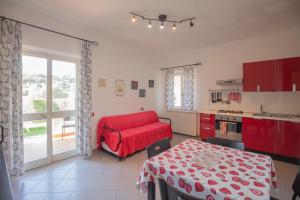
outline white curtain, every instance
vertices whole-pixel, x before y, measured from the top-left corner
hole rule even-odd
[[[174,107],[174,73],[174,69],[169,69],[165,71],[165,85],[166,103],[167,109],[173,109]]]
[[[91,120],[92,98],[92,69],[91,64],[92,66],[91,55],[91,50],[90,48],[91,44],[87,42],[82,42],[81,47],[81,65],[79,70],[78,93],[77,91],[78,97],[77,122],[77,126],[79,150],[80,155],[84,157],[90,157],[92,153],[91,136]]]
[[[22,109],[22,59],[21,55],[22,45],[22,37],[20,24],[6,20],[1,20],[0,23],[0,73],[0,123],[4,128],[4,141],[2,146],[7,166],[11,176],[21,176],[24,172],[24,149],[23,138]]]
[[[184,67],[183,72],[183,77],[184,81],[183,88],[183,109],[186,111],[193,111],[194,107],[194,67]]]

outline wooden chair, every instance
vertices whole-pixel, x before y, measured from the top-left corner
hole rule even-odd
[[[168,138],[164,138],[166,139],[163,139],[155,143],[154,143],[146,148],[147,150],[148,158],[150,158],[159,154],[162,152],[163,152],[171,148],[170,139]]]
[[[297,196],[298,197],[300,198],[300,167],[298,171],[298,172],[295,178],[294,182],[292,186],[292,188],[294,192],[292,199],[292,200],[296,200]]]
[[[206,140],[208,143],[215,144],[223,146],[237,149],[242,150],[244,150],[244,143],[237,141],[230,140],[221,138],[209,138]]]
[[[168,184],[163,180],[159,179],[159,189],[160,187],[161,200],[198,200],[200,199],[191,196],[187,194],[180,191],[179,191],[170,185]]]
[[[168,138],[166,138],[154,143],[146,148],[147,150],[148,158],[150,158],[159,154],[171,148],[170,139]],[[152,182],[148,182],[148,200],[155,200],[155,184]],[[159,181],[159,185],[161,184]]]

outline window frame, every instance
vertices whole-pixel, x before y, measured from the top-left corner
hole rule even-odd
[[[42,118],[46,120],[47,124],[47,157],[36,160],[30,161],[25,163],[25,170],[29,170],[35,168],[51,164],[51,163],[68,158],[73,156],[78,155],[78,139],[75,140],[75,149],[69,151],[53,154],[52,135],[52,120],[56,118],[60,118],[70,116],[75,116],[75,127],[77,127],[77,113],[76,111],[78,103],[77,93],[75,99],[75,110],[67,110],[55,112],[52,109],[52,104],[53,100],[52,95],[52,61],[54,60],[75,63],[76,65],[76,92],[78,85],[79,77],[80,57],[74,55],[43,49],[32,47],[25,46],[22,50],[22,56],[30,56],[39,58],[43,58],[47,60],[47,111],[42,113],[23,113],[23,121],[39,120]],[[49,98],[52,101],[48,101]],[[76,132],[77,135],[77,129]]]

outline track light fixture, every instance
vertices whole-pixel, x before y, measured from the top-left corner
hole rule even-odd
[[[149,20],[148,27],[148,28],[152,28],[152,21],[157,21],[161,23],[160,25],[160,29],[164,29],[164,25],[168,23],[173,23],[172,30],[176,30],[176,25],[179,24],[190,21],[189,22],[191,28],[192,26],[193,28],[194,24],[192,20],[194,20],[197,18],[188,18],[180,20],[168,20],[166,15],[163,14],[158,16],[158,18],[149,18],[139,14],[132,12],[129,13],[132,14],[132,22],[136,22],[136,17],[138,17],[144,20]]]
[[[148,28],[152,28],[152,24],[150,19],[149,21]]]
[[[193,20],[190,20],[190,27],[193,27],[194,25],[195,24],[191,21]]]
[[[174,22],[172,29],[175,30],[176,30],[176,23]]]
[[[164,29],[164,25],[162,20],[161,22],[160,29]]]
[[[136,15],[134,14],[132,18],[132,22],[136,22],[136,17],[135,19]]]

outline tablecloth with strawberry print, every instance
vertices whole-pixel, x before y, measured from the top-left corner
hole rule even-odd
[[[196,140],[188,139],[166,151],[145,161],[140,171],[137,182],[137,188],[142,192],[147,192],[147,185],[149,181],[156,183],[158,178],[162,179],[180,191],[201,199],[213,200],[234,199],[242,199],[269,200],[271,187],[277,188],[277,183],[275,174],[275,170],[272,159],[268,156],[226,147],[219,146]],[[210,161],[206,156],[214,157]],[[200,157],[205,153],[206,157]],[[212,155],[217,155],[216,157]]]

